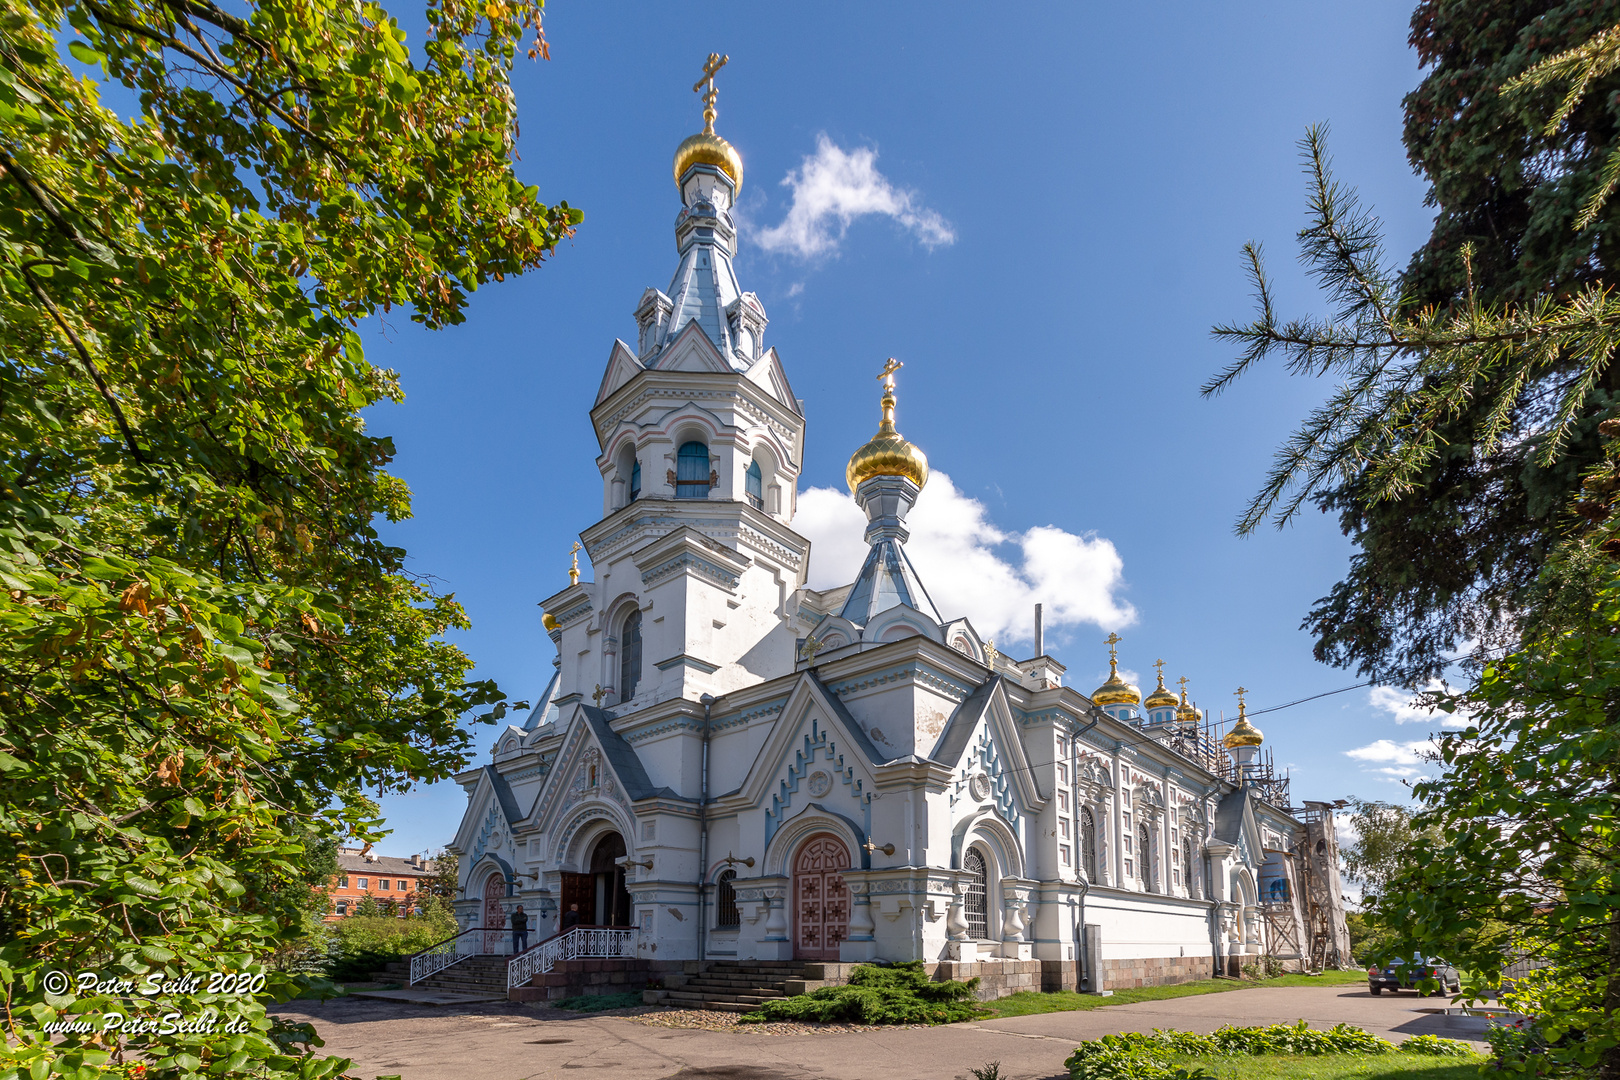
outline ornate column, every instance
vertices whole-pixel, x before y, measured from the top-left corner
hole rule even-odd
[[[851,908],[847,937],[840,947],[840,959],[847,963],[869,962],[876,957],[875,926],[870,897],[870,883],[865,880],[858,880],[846,873],[844,880],[851,897]]]
[[[959,881],[955,884],[946,918],[946,928],[949,936],[948,955],[951,959],[966,963],[976,962],[978,957],[978,944],[968,939],[969,925],[965,915],[965,898],[968,887],[967,881]]]
[[[1030,880],[1003,878],[1002,883],[1004,918],[1001,930],[1002,941],[1000,955],[1005,958],[1017,960],[1030,960],[1033,955],[1033,944],[1027,940],[1026,929],[1033,921],[1030,909],[1033,905],[1035,882]]]

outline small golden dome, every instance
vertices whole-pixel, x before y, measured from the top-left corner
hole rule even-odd
[[[1222,740],[1223,746],[1228,750],[1242,747],[1260,746],[1263,742],[1263,733],[1249,722],[1246,715],[1246,706],[1240,697],[1239,716],[1235,724]]]
[[[909,478],[920,488],[926,484],[929,472],[926,454],[897,433],[894,421],[896,399],[894,393],[894,374],[902,365],[891,358],[881,378],[885,379],[885,390],[881,399],[882,415],[879,429],[872,439],[855,451],[846,468],[846,480],[852,493],[866,480],[878,476],[896,476]]]
[[[1141,700],[1139,688],[1126,682],[1119,676],[1117,668],[1117,645],[1122,639],[1116,634],[1112,632],[1104,642],[1110,646],[1110,677],[1090,695],[1095,705],[1102,706],[1121,704],[1137,705]]]
[[[691,135],[681,143],[674,156],[674,178],[678,187],[687,169],[696,164],[709,164],[720,168],[733,180],[737,193],[741,190],[743,176],[743,164],[740,154],[729,142],[711,131]]]
[[[1186,690],[1182,688],[1177,715],[1178,721],[1187,724],[1198,724],[1201,719],[1199,711],[1189,703]],[[1182,682],[1187,681],[1183,678]]]
[[[543,613],[543,625],[548,632],[556,631],[559,627],[556,619],[551,613]]]
[[[1163,661],[1159,660],[1157,664],[1158,670],[1156,689],[1148,695],[1143,704],[1145,709],[1150,710],[1165,708],[1175,708],[1178,704],[1178,700],[1175,694],[1166,688],[1163,678]]]

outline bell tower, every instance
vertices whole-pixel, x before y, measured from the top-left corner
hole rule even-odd
[[[803,585],[810,543],[791,529],[803,452],[805,420],[777,353],[763,342],[768,319],[756,294],[741,291],[733,265],[737,232],[731,211],[743,179],[743,158],[714,128],[717,74],[728,58],[712,53],[694,90],[703,96],[705,127],[677,147],[672,171],[682,204],[674,222],[678,265],[666,291],[646,288],[635,308],[635,346],[615,340],[590,417],[601,448],[597,463],[603,482],[603,518],[580,534],[595,580],[576,582],[543,602],[562,659],[558,701],[582,700],[624,714],[677,698],[694,699],[748,685],[793,665],[795,592]]]

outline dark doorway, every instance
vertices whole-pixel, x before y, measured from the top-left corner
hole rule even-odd
[[[590,860],[590,872],[594,880],[593,909],[590,913],[590,920],[596,925],[623,927],[631,924],[631,902],[625,883],[625,869],[617,861],[627,854],[623,837],[614,831],[602,837],[593,848]]]

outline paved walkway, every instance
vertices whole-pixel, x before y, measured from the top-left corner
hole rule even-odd
[[[1403,994],[1372,997],[1363,986],[1258,988],[1159,1001],[931,1028],[778,1036],[744,1032],[667,1029],[623,1017],[585,1017],[536,1006],[505,1004],[429,1007],[389,1001],[345,999],[319,1003],[294,1003],[277,1010],[284,1017],[315,1022],[329,1053],[353,1058],[355,1076],[399,1073],[406,1080],[526,1080],[532,1078],[643,1080],[952,1080],[969,1076],[968,1069],[999,1059],[1003,1076],[1021,1080],[1068,1080],[1061,1064],[1077,1041],[1115,1032],[1173,1028],[1210,1032],[1226,1023],[1261,1024],[1306,1020],[1315,1028],[1346,1021],[1397,1042],[1422,1032],[1477,1041],[1479,1036],[1453,1019],[1419,1011],[1444,1005],[1446,999]]]

